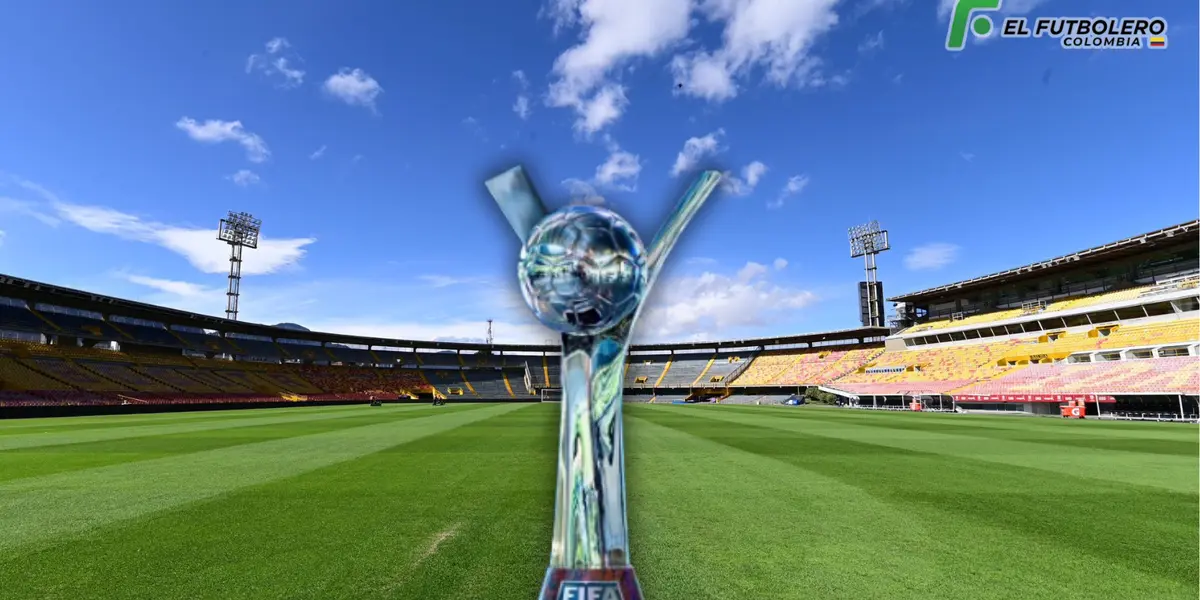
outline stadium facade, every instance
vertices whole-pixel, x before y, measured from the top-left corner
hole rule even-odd
[[[1068,414],[1070,409],[1109,416],[1172,415],[1195,418],[1200,370],[1200,221],[1193,221],[1030,265],[891,298],[898,311],[892,328],[874,327],[772,338],[633,346],[624,377],[627,402],[775,403],[812,389],[856,407]],[[0,275],[0,416],[57,412],[115,411],[285,403],[444,398],[454,401],[533,401],[553,398],[558,386],[558,346],[457,343],[363,337],[254,324],[171,309]]]

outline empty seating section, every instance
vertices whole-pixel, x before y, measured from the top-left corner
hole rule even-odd
[[[459,359],[458,354],[453,352],[436,353],[423,352],[419,354],[419,360],[420,364],[429,367],[444,366],[457,367],[461,366]]]
[[[367,364],[373,364],[377,361],[374,356],[369,350],[363,349],[356,349],[333,346],[326,346],[325,350],[333,360],[346,363]]]
[[[311,362],[328,360],[328,357],[321,346],[317,346],[285,343],[280,342],[277,346],[284,354],[286,358],[309,361]]]
[[[1200,340],[1200,319],[1182,319],[1138,325],[1101,326],[1087,331],[1066,332],[1049,332],[1037,338],[1023,341],[1015,345],[1005,358],[1011,361],[1029,360],[1042,355],[1050,359],[1059,359],[1074,353],[1175,344],[1184,344]]]
[[[430,384],[420,371],[405,369],[379,369],[376,374],[384,386],[383,390],[399,393],[406,393],[415,394],[429,392]]]
[[[693,378],[694,386],[701,387],[708,385],[722,385],[731,383],[730,375],[753,359],[753,352],[719,352],[714,356],[711,364],[698,380]]]
[[[781,374],[798,358],[795,350],[770,350],[757,355],[743,373],[733,381],[730,385],[744,386],[769,385]]]
[[[127,389],[152,392],[172,392],[177,391],[170,387],[133,370],[128,365],[108,362],[77,361],[78,365],[99,375],[120,384]]]
[[[1109,303],[1136,299],[1146,291],[1154,287],[1152,284],[1147,286],[1141,286],[1115,291],[1065,300],[1056,301],[1048,304],[1044,312],[1062,311]]]
[[[557,356],[547,357],[546,373],[549,387],[561,387],[561,358]]]
[[[405,353],[381,350],[372,350],[371,353],[378,358],[378,363],[381,364],[412,367],[418,365],[416,358],[411,352]]]
[[[303,394],[313,394],[320,393],[323,391],[303,378],[293,373],[278,371],[264,371],[253,374],[258,378],[265,381],[281,392],[287,392]]]
[[[475,396],[467,386],[463,379],[459,369],[425,369],[422,372],[431,385],[440,392],[449,396]]]
[[[80,367],[66,359],[43,357],[35,357],[21,360],[23,363],[51,377],[84,391],[95,392],[120,392],[129,391],[128,387],[103,378]]]
[[[714,353],[710,352],[703,353],[677,353],[673,356],[670,368],[663,377],[659,387],[670,388],[689,388],[706,369],[714,359]]]
[[[50,323],[42,319],[26,308],[4,304],[0,304],[0,322],[4,323],[4,327],[10,329],[37,332],[41,332],[50,328]]]
[[[962,345],[884,353],[860,372],[851,373],[830,383],[832,387],[860,394],[944,393],[977,381],[997,376],[1017,367],[998,366],[1003,357],[1017,344],[1014,340],[1001,342]]]
[[[500,369],[490,368],[470,369],[464,371],[471,386],[481,398],[490,399],[505,399],[514,397],[517,387],[523,388],[523,384],[513,387],[514,394],[510,394],[505,382],[504,374]]]
[[[55,324],[61,333],[87,338],[100,339],[127,339],[103,321],[87,317],[42,311],[41,315]]]
[[[117,325],[136,343],[143,343],[149,345],[177,347],[184,347],[183,341],[166,329],[125,323],[121,323]]]
[[[203,384],[187,377],[170,367],[158,365],[144,365],[133,367],[136,371],[140,372],[177,390],[188,393],[209,394],[218,392],[218,389]]]
[[[32,390],[72,390],[71,386],[42,374],[22,364],[12,357],[0,356],[0,389],[8,391],[15,390],[23,391]]]
[[[651,388],[655,387],[671,359],[671,355],[631,355],[627,357],[628,365],[625,374],[625,388]]]
[[[972,325],[976,325],[1018,317],[1023,312],[1020,308],[1016,308],[970,315],[962,319],[942,319],[917,325],[905,330],[908,333],[927,331]]]
[[[1037,364],[993,380],[979,383],[963,388],[955,393],[988,395],[992,394],[1059,393],[1142,394],[1156,393],[1195,394],[1200,387],[1200,371],[1197,367],[1197,358],[1190,356],[1091,363],[1073,363]]]
[[[281,350],[274,342],[259,340],[237,338],[227,341],[233,343],[237,349],[234,354],[240,356],[249,356],[265,358],[278,359],[282,358]]]
[[[197,368],[181,368],[177,370],[184,375],[201,383],[217,390],[220,392],[237,394],[240,393],[250,393],[255,392],[253,388],[241,382],[234,382],[217,374],[216,372],[205,369]]]
[[[222,337],[211,334],[203,334],[187,331],[172,331],[173,334],[178,337],[193,349],[203,352],[210,352],[220,354],[233,353],[233,348]]]

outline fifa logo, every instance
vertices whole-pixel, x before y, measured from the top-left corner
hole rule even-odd
[[[557,600],[624,600],[617,582],[594,582],[564,581],[561,585]]]

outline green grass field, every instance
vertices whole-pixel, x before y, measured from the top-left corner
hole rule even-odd
[[[1086,598],[1132,600],[1197,597],[1198,430],[1191,425],[852,411],[816,408],[626,405],[627,475],[632,557],[648,599],[775,599]],[[305,407],[264,410],[0,421],[0,598],[286,598],[535,599],[549,554],[558,405],[492,405]]]

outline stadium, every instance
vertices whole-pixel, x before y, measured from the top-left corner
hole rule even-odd
[[[1006,271],[896,296],[893,322],[882,324],[882,288],[862,283],[862,328],[756,339],[633,346],[624,371],[632,553],[650,597],[1195,598],[1197,510],[1195,426],[1200,385],[1200,221],[1192,221]],[[530,598],[542,579],[550,522],[559,375],[558,347],[376,339],[222,319],[6,276],[0,280],[0,418],[0,437],[0,575],[7,597],[275,597]]]

